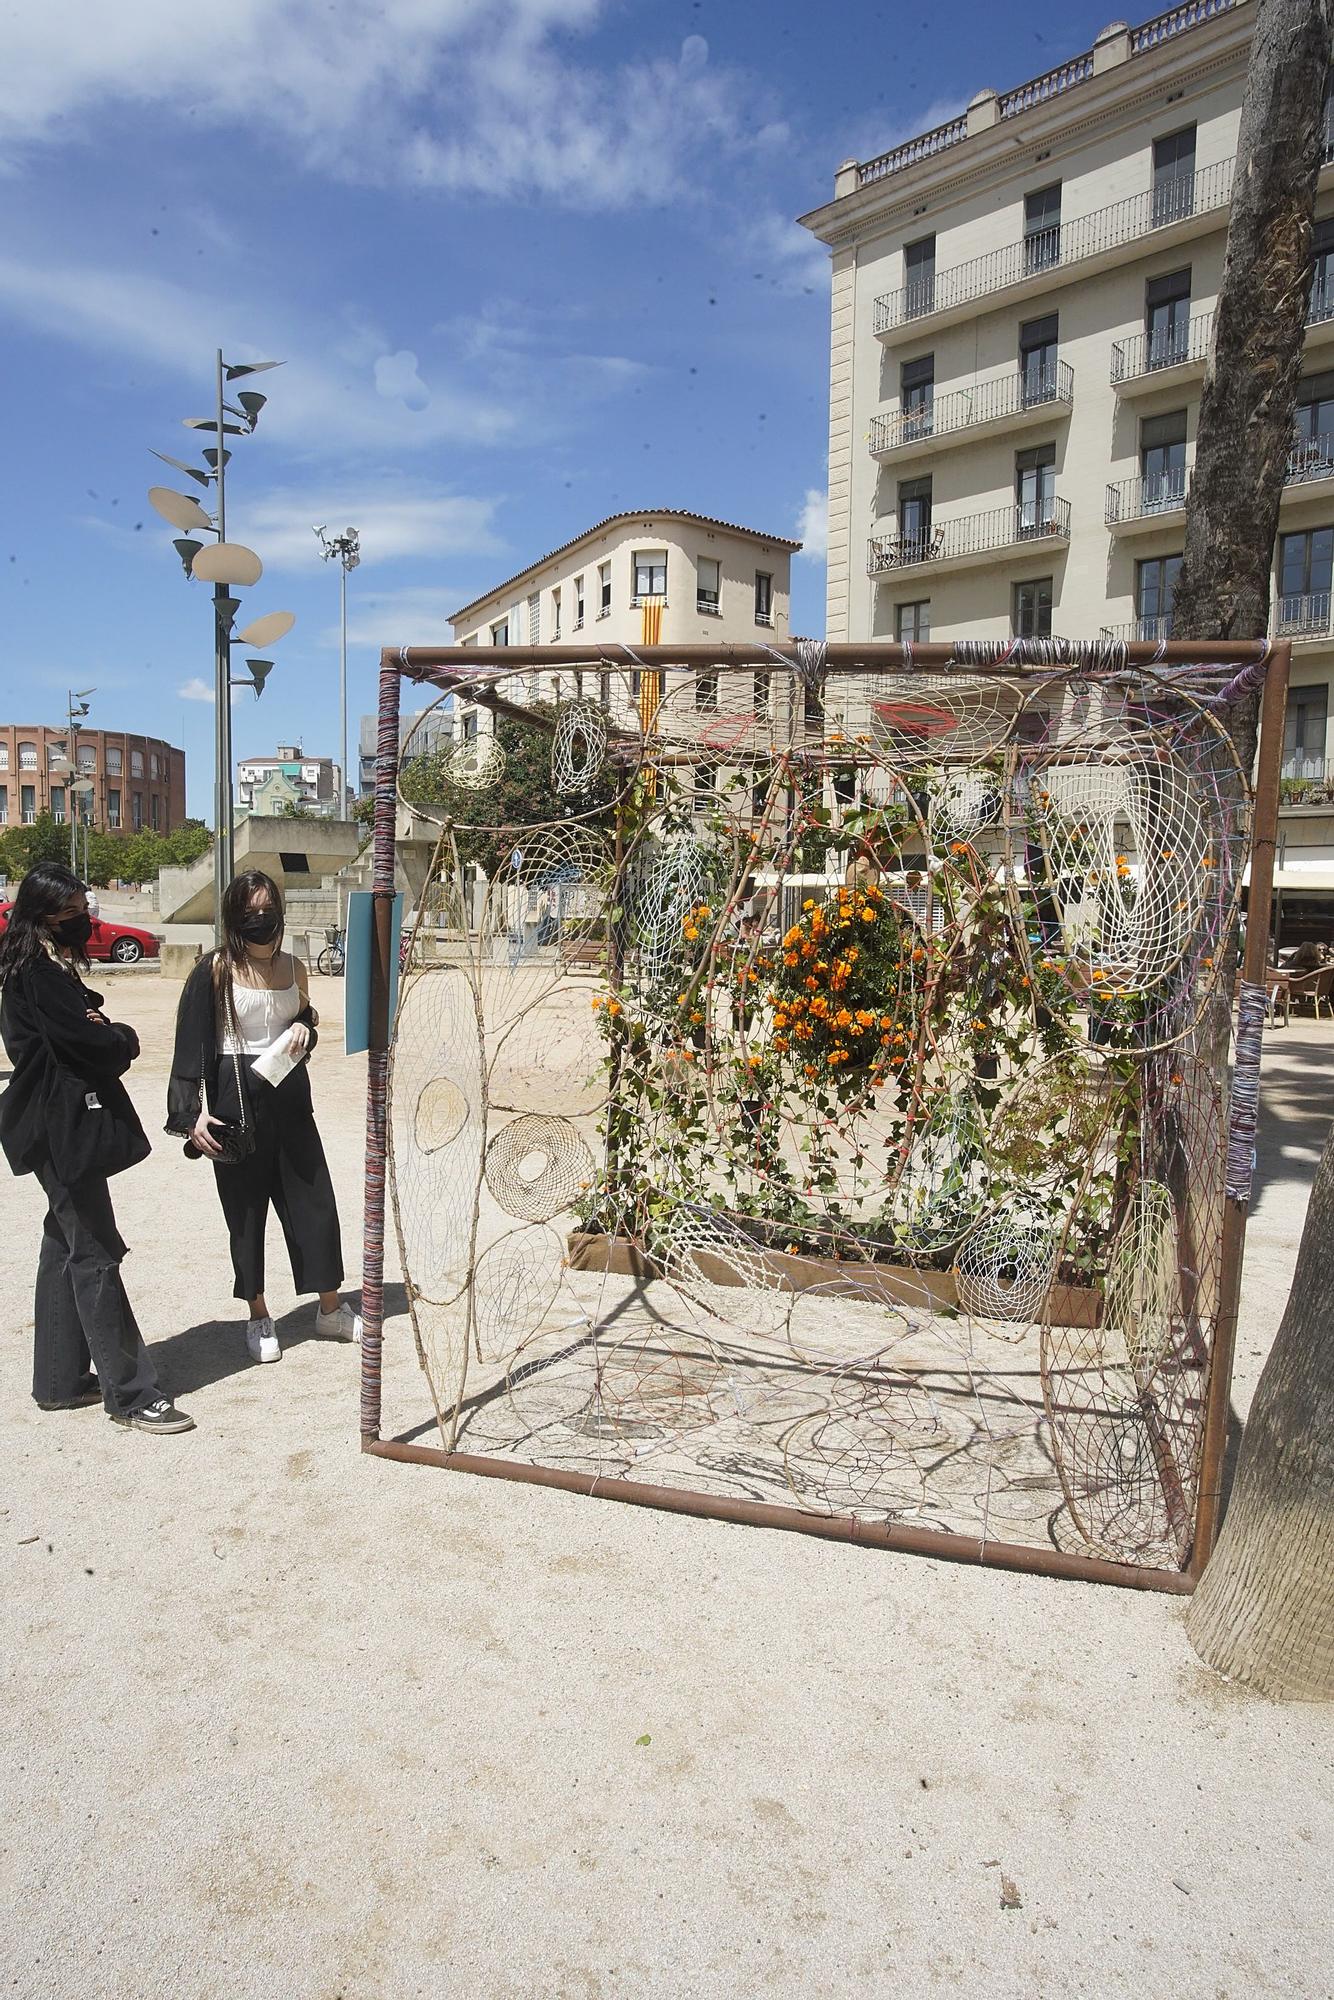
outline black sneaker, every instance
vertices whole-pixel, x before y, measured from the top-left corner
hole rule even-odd
[[[129,1413],[111,1415],[111,1421],[120,1427],[131,1428],[150,1433],[169,1434],[186,1432],[195,1428],[195,1421],[164,1397],[143,1408]]]
[[[90,1372],[79,1377],[75,1392],[71,1398],[54,1400],[37,1399],[37,1407],[44,1411],[59,1411],[85,1407],[100,1404],[102,1400],[100,1389],[96,1376]]]

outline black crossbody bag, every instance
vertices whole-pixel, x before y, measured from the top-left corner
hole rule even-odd
[[[122,1085],[112,1090],[79,1076],[55,1050],[40,1006],[33,1009],[49,1061],[37,1095],[42,1111],[45,1150],[57,1177],[67,1187],[91,1177],[111,1178],[144,1160],[152,1147]]]

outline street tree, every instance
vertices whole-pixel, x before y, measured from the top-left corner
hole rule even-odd
[[[1238,148],[1224,269],[1215,316],[1214,343],[1204,382],[1182,569],[1172,608],[1174,638],[1255,639],[1267,632],[1272,554],[1291,444],[1310,283],[1312,229],[1331,41],[1331,0],[1258,0]],[[1231,1501],[1221,1535],[1186,1616],[1189,1636],[1205,1662],[1270,1694],[1309,1698],[1334,1696],[1334,1136],[1317,1174],[1286,1311],[1257,1388],[1242,1439]],[[1247,769],[1255,752],[1257,702],[1251,698],[1233,722],[1234,739]]]

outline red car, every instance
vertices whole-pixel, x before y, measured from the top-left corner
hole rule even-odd
[[[159,955],[159,941],[155,935],[141,928],[99,918],[92,919],[92,930],[87,947],[89,960],[110,961],[119,964],[130,964]],[[0,902],[0,934],[6,929],[12,902]]]

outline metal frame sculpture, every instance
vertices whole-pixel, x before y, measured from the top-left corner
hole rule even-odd
[[[1288,647],[1046,642],[511,650],[482,669],[468,649],[389,649],[382,655],[375,830],[376,951],[368,1095],[361,1433],[365,1450],[673,1509],[1019,1569],[1166,1589],[1191,1589],[1215,1538],[1256,1105]],[[379,1438],[386,1207],[398,1236],[417,1350],[433,1399],[439,1446]],[[393,1022],[388,1019],[389,915],[399,803],[439,826]],[[398,751],[403,679],[468,694],[487,726],[432,766],[424,799],[411,741]],[[537,742],[550,773],[549,816],[506,826],[500,780]],[[1228,730],[1234,702],[1264,690],[1255,790]],[[1233,1008],[1239,909],[1248,866],[1251,907]]]

